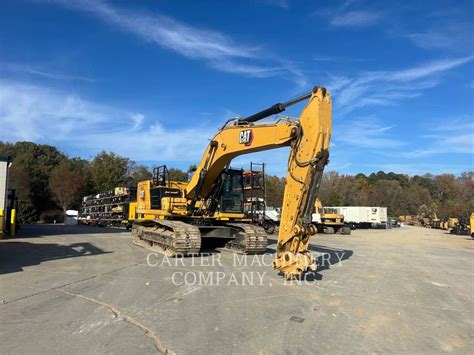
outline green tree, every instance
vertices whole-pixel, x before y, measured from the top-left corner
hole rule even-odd
[[[19,200],[18,217],[22,223],[35,221],[43,211],[57,209],[58,203],[63,209],[69,207],[65,197],[59,200],[57,190],[53,198],[52,190],[60,189],[64,195],[71,193],[75,198],[69,197],[72,204],[79,202],[80,194],[87,194],[109,190],[117,186],[134,185],[139,181],[149,179],[153,176],[146,166],[138,165],[126,158],[113,153],[101,152],[90,162],[80,158],[69,158],[54,147],[27,142],[18,142],[14,143],[0,142],[0,155],[9,155],[13,157],[13,165],[10,171],[10,186],[15,189]],[[323,176],[319,192],[319,196],[325,206],[344,205],[364,206],[371,205],[387,206],[389,215],[437,213],[439,217],[467,217],[474,209],[474,173],[470,170],[458,176],[446,174],[436,176],[431,174],[409,176],[392,172],[386,173],[381,171],[367,176],[363,174],[352,175],[342,175],[333,171],[327,171]],[[267,202],[269,206],[281,207],[286,182],[284,178],[273,176],[267,176]],[[170,168],[170,179],[177,181],[187,181],[187,173],[180,169]],[[81,192],[73,190],[82,183],[83,188]],[[197,167],[190,166],[188,173]]]
[[[462,193],[459,197],[459,203],[461,207],[460,215],[467,218],[474,210],[474,172],[463,172],[458,179],[460,184]]]
[[[18,200],[17,219],[20,224],[31,223],[36,221],[38,213],[30,198],[30,180],[29,176],[25,170],[21,167],[14,165],[9,169],[9,188],[14,189]]]
[[[337,183],[339,179],[339,173],[335,171],[328,171],[323,175],[320,186],[319,193],[319,197],[323,205],[328,204],[330,199],[330,196]]]
[[[188,174],[180,169],[176,168],[169,168],[168,170],[169,174],[169,178],[173,181],[186,182],[188,178]]]
[[[382,206],[386,207],[391,213],[395,215],[399,215],[403,212],[400,208],[400,197],[402,190],[399,182],[395,180],[379,180],[374,183],[373,188],[370,199],[370,204],[376,206]]]
[[[126,185],[128,181],[127,174],[128,176],[128,168],[130,160],[127,158],[122,157],[114,153],[102,151],[102,152],[96,155],[91,164],[91,172],[94,192],[100,192],[110,190],[118,186]]]
[[[57,204],[53,199],[48,185],[49,177],[52,171],[59,163],[67,158],[64,154],[54,147],[47,145],[42,145],[29,142],[17,142],[14,144],[0,142],[0,154],[13,156],[13,167],[20,169],[23,175],[22,179],[25,180],[27,175],[28,185],[28,192],[18,190],[19,202],[20,206],[18,216],[20,220],[25,220],[29,221],[37,219],[42,211],[56,208]]]
[[[268,206],[277,207],[282,207],[283,198],[285,185],[286,185],[286,179],[275,176],[267,175],[265,184],[266,186],[266,201]]]
[[[342,198],[340,194],[336,189],[332,189],[329,193],[328,197],[327,198],[327,206],[338,206],[346,204],[342,201]]]
[[[129,186],[137,186],[138,182],[152,179],[153,175],[149,168],[143,165],[138,165],[132,164],[132,166],[128,168],[130,170],[129,174],[130,174]]]
[[[94,193],[94,183],[92,177],[92,172],[91,161],[77,157],[68,159],[68,161],[72,170],[77,172],[83,177],[84,181],[84,192],[83,190],[84,195],[89,195]]]

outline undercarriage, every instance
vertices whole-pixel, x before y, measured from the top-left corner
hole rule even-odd
[[[351,230],[349,226],[345,225],[334,225],[316,224],[318,231],[318,233],[331,234],[336,234],[349,235],[351,234]]]
[[[132,228],[132,233],[133,243],[149,250],[169,256],[183,256],[196,255],[205,249],[214,249],[220,247],[239,253],[248,254],[257,254],[265,252],[267,244],[267,235],[265,231],[262,227],[245,223],[208,223],[204,225],[198,225],[178,220],[144,220],[142,221],[135,221]]]

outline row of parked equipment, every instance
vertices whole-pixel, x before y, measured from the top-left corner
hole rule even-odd
[[[111,225],[118,226],[122,225],[129,226],[129,210],[130,202],[136,200],[136,188],[116,187],[115,189],[94,195],[86,196],[83,199],[80,214],[78,218],[78,223],[83,224],[97,225],[106,226]]]
[[[464,216],[444,218],[445,219],[438,218],[437,214],[434,213],[427,217],[421,216],[404,215],[399,217],[399,220],[403,223],[410,225],[444,230],[448,231],[452,234],[459,235],[471,235],[472,238],[474,238],[474,211],[469,218]]]

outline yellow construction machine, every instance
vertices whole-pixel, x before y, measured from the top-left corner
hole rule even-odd
[[[315,212],[313,215],[313,223],[317,228],[319,233],[332,234],[342,234],[347,235],[351,234],[351,228],[344,223],[344,215],[336,213],[337,212],[329,207],[323,207],[321,202],[318,197],[315,202]]]
[[[332,106],[330,94],[325,88],[315,87],[312,92],[285,103],[279,103],[248,117],[228,120],[210,141],[194,174],[188,183],[176,182],[170,180],[165,166],[155,168],[153,180],[140,182],[137,191],[137,201],[132,233],[133,242],[144,247],[170,255],[187,255],[199,253],[205,240],[216,238],[226,240],[224,247],[245,253],[264,253],[267,245],[267,235],[262,227],[251,224],[251,220],[245,218],[243,208],[242,170],[230,169],[230,161],[240,155],[282,147],[290,147],[287,178],[282,207],[276,257],[272,265],[287,278],[299,278],[307,269],[316,270],[316,263],[308,249],[310,237],[318,231],[312,223],[312,215],[324,167],[328,162],[331,132]],[[299,118],[280,117],[276,122],[255,123],[272,115],[281,113],[288,107],[304,100],[308,100]]]
[[[459,223],[459,218],[454,217],[450,217],[447,222],[447,229],[450,230],[456,227]]]
[[[440,222],[440,229],[451,231],[459,224],[459,218],[454,217],[450,217],[450,218],[445,219]]]
[[[472,238],[473,236],[473,228],[474,216],[474,212],[472,213],[471,213],[470,217],[466,217],[466,215],[461,216],[458,218],[450,218],[450,221],[453,220],[453,224],[450,228],[450,232],[451,234],[460,235],[471,235]]]
[[[433,213],[429,218],[429,225],[428,225],[430,228],[441,229],[441,219],[438,218],[436,213]]]
[[[426,217],[424,217],[413,215],[400,215],[398,218],[399,222],[403,223],[407,225],[416,226],[420,226],[429,227],[430,220]]]
[[[449,230],[449,220],[445,219],[442,219],[440,223],[440,229],[445,230]]]
[[[448,231],[452,234],[459,235],[468,235],[470,234],[473,239],[474,237],[474,211],[468,219],[464,216],[455,217],[451,217],[447,219],[442,220],[439,225],[439,228]]]
[[[472,212],[470,216],[469,231],[472,239],[473,238],[474,240],[474,212]]]

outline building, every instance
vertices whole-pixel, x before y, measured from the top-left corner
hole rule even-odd
[[[7,222],[9,219],[9,215],[7,207],[8,193],[8,172],[10,167],[12,163],[12,160],[10,156],[0,156],[0,239],[5,235],[7,226]]]

